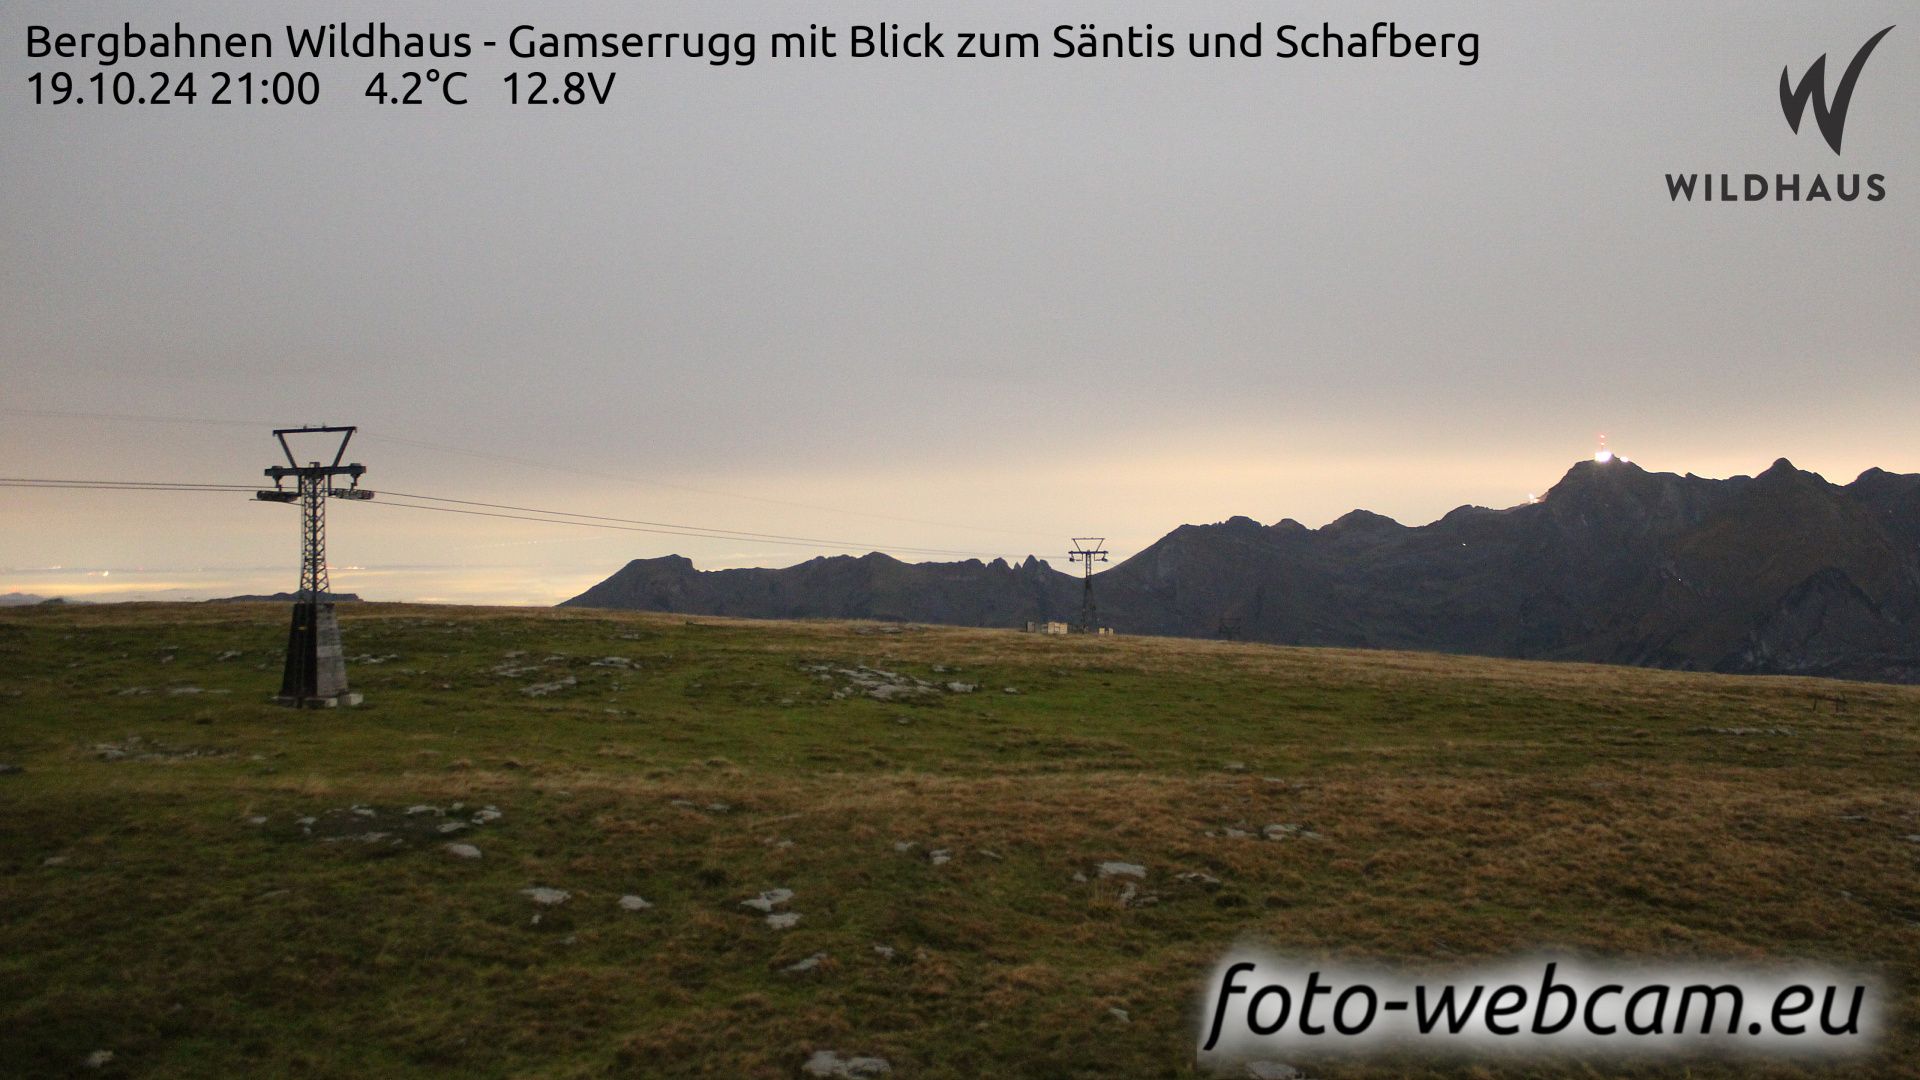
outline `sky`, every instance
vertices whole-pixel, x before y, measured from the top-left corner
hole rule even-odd
[[[10,0],[0,8],[0,475],[253,484],[278,457],[272,426],[354,423],[368,488],[805,539],[805,543],[658,535],[335,502],[328,528],[334,587],[373,599],[547,604],[579,592],[631,559],[683,553],[704,568],[787,564],[820,554],[929,548],[1064,563],[1068,537],[1103,534],[1119,559],[1183,523],[1248,517],[1322,524],[1357,506],[1421,524],[1460,504],[1510,506],[1547,489],[1600,438],[1648,468],[1713,476],[1757,473],[1780,455],[1843,483],[1868,466],[1920,472],[1911,403],[1919,398],[1920,13],[1909,3],[1364,4],[882,3],[56,3]],[[236,494],[0,490],[0,591],[100,599],[220,596],[296,585],[297,513]],[[384,107],[361,96],[372,73],[428,66],[403,60],[93,62],[27,60],[27,28],[245,30],[380,18],[394,28],[501,38],[521,22],[556,31],[757,31],[762,55],[745,68],[685,60],[518,60],[496,49],[460,62],[473,105]],[[1207,32],[1294,23],[1362,31],[1384,16],[1410,31],[1478,33],[1479,60],[770,60],[764,36],[817,23],[932,20],[945,28],[1050,31],[1058,23]],[[34,105],[32,72],[314,70],[323,99],[312,107]],[[1673,204],[1667,172],[1884,173],[1889,197],[1874,204]],[[1893,23],[1860,76],[1837,157],[1807,119],[1796,136],[1780,112],[1778,81],[1828,53],[1830,89],[1862,42]],[[505,105],[506,73],[616,72],[607,106]]]

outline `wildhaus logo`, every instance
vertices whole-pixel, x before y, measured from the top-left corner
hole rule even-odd
[[[1671,201],[1734,202],[1853,202],[1864,197],[1867,202],[1879,202],[1886,198],[1885,175],[1835,172],[1831,179],[1816,172],[1810,178],[1799,173],[1745,174],[1721,173],[1666,174],[1666,181]],[[1840,155],[1847,116],[1861,72],[1878,44],[1895,27],[1888,26],[1872,36],[1856,52],[1829,99],[1824,53],[1807,68],[1796,87],[1789,67],[1782,68],[1779,84],[1779,105],[1791,131],[1798,135],[1809,105],[1819,131],[1835,155]]]

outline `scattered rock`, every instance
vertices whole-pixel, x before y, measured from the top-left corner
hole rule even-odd
[[[629,894],[620,897],[617,903],[622,910],[631,911],[643,911],[649,909],[654,905],[637,895]]]
[[[565,903],[571,896],[570,891],[545,887],[532,887],[520,890],[521,895],[526,896],[538,905],[550,907]]]
[[[266,825],[269,819],[263,815],[253,815],[245,818],[244,820],[246,824],[258,827]]]
[[[229,661],[238,658],[244,654],[237,650],[227,650],[218,654],[213,658],[217,662]]]
[[[1203,872],[1194,871],[1177,874],[1177,880],[1202,886],[1208,888],[1218,888],[1221,884],[1220,879]]]
[[[1262,834],[1266,840],[1285,840],[1301,832],[1302,826],[1297,823],[1285,823],[1283,824],[1269,824],[1263,828]]]
[[[988,859],[995,861],[1003,861],[1003,856],[994,851],[987,849],[976,849],[977,854]]]
[[[784,888],[774,888],[741,902],[742,906],[770,914],[776,908],[785,906],[792,900],[795,894],[792,890]]]
[[[806,974],[817,970],[828,957],[827,953],[822,952],[814,954],[784,968],[785,972],[791,974]]]
[[[1258,1060],[1245,1063],[1244,1074],[1247,1080],[1303,1080],[1304,1075],[1298,1069],[1283,1063],[1266,1060]]]
[[[442,815],[443,811],[439,807],[425,804],[417,804],[406,809],[405,813],[410,816],[424,814]]]
[[[1117,1006],[1108,1008],[1108,1014],[1120,1022],[1125,1023],[1130,1022],[1130,1013],[1125,1009]]]
[[[954,682],[938,684],[900,673],[863,665],[848,667],[821,662],[800,664],[802,669],[822,681],[844,683],[833,694],[837,700],[861,694],[876,700],[904,702],[938,697],[944,691],[950,693],[972,693],[976,685]],[[935,672],[945,672],[943,668],[936,666]]]
[[[476,846],[465,843],[450,843],[445,846],[445,850],[451,855],[464,859],[478,859],[482,857],[482,852]]]
[[[589,666],[598,667],[606,667],[626,669],[630,669],[635,666],[633,662],[627,658],[615,656],[608,656],[591,661]]]
[[[907,841],[896,841],[893,846],[896,853],[905,853],[909,852],[918,846],[917,842]]]
[[[1224,770],[1231,773],[1244,773],[1248,771],[1248,766],[1243,762],[1233,761],[1224,764]]]
[[[797,913],[788,912],[768,914],[765,919],[769,928],[776,930],[786,930],[796,926],[802,917]]]
[[[1116,861],[1101,862],[1096,869],[1101,878],[1116,877],[1124,877],[1142,880],[1146,877],[1146,868],[1139,864]]]
[[[231,751],[220,749],[172,746],[155,741],[149,741],[138,735],[130,736],[118,743],[95,744],[92,748],[99,759],[106,761],[134,760],[139,761],[180,760],[229,755]]]
[[[891,701],[925,695],[933,692],[929,688],[911,685],[894,683],[885,683],[866,690],[867,697],[882,701]]]
[[[802,1066],[802,1072],[809,1077],[828,1078],[832,1080],[860,1080],[887,1075],[892,1071],[890,1063],[885,1058],[862,1056],[844,1058],[834,1051],[824,1050],[814,1052]]]
[[[1703,726],[1690,729],[1691,734],[1712,734],[1732,736],[1793,736],[1796,732],[1786,727],[1753,727],[1749,726],[1707,727]]]
[[[471,817],[472,824],[483,825],[499,820],[504,814],[496,807],[489,805],[477,811]]]
[[[56,855],[47,857],[42,862],[42,867],[54,867],[66,865],[70,857],[66,855]]]
[[[943,865],[951,861],[952,855],[950,851],[945,849],[938,849],[929,852],[928,857],[931,865],[938,866]]]
[[[891,962],[897,957],[897,950],[890,946],[882,944],[874,944],[872,947],[873,952],[884,960]]]
[[[522,688],[521,693],[526,696],[536,698],[560,692],[578,685],[577,679],[570,675],[550,682],[534,684]]]
[[[92,1052],[83,1059],[82,1064],[84,1068],[96,1070],[104,1067],[115,1059],[112,1051],[103,1049]]]
[[[1022,692],[1017,688],[1012,686],[1003,687],[1003,693],[1010,695],[1017,695]]]
[[[444,835],[448,835],[462,831],[470,827],[469,822],[459,821],[450,821],[442,823],[437,826],[437,832]]]

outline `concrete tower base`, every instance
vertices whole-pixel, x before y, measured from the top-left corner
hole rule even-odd
[[[358,705],[363,696],[349,690],[339,627],[334,604],[330,602],[298,601],[294,605],[281,692],[273,699],[276,704],[304,708],[325,708]]]

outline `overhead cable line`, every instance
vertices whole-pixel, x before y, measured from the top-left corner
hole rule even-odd
[[[795,542],[844,547],[869,547],[874,546],[845,540],[737,530],[570,512],[390,491],[381,489],[379,495],[524,513],[583,519],[669,530],[696,530],[703,534],[727,534],[725,538]],[[896,550],[920,553],[970,556],[978,553],[972,551],[927,547],[897,547]]]
[[[895,546],[851,544],[840,542],[778,539],[761,536],[726,535],[717,533],[674,530],[612,523],[607,521],[563,519],[409,502],[382,501],[377,499],[364,505],[423,510],[483,517],[664,535],[820,549],[845,550],[866,547],[870,550],[885,550],[909,554],[923,554],[987,558],[996,557],[986,553],[912,548]]]
[[[362,505],[393,506],[513,520],[725,541],[838,550],[879,550],[915,555],[969,558],[994,558],[992,554],[966,550],[879,544],[781,534],[759,533],[559,511],[409,493],[384,491],[379,494],[390,499],[418,500],[405,502],[373,501]],[[0,477],[0,487],[45,490],[68,490],[233,493],[255,491],[255,486],[193,482],[127,481]],[[458,504],[438,507],[427,503]]]
[[[660,480],[628,476],[388,434],[363,427],[360,437],[428,450],[623,483],[878,520],[1005,535],[1023,535],[1014,530],[862,511],[765,496],[750,495]],[[0,408],[0,415],[61,419],[92,419],[131,422],[240,427],[273,427],[269,421],[200,417],[164,416],[61,410]]]

